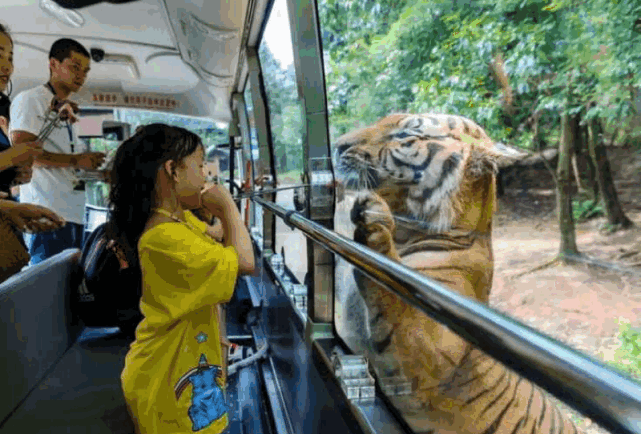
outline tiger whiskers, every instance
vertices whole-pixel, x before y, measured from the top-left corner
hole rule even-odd
[[[355,180],[351,177],[356,176],[358,181],[357,188],[360,190],[365,190],[370,191],[377,183],[373,173],[380,175],[382,179],[395,181],[401,184],[407,184],[407,180],[393,175],[387,171],[359,157],[352,157],[346,161],[343,159],[340,160],[336,168],[337,173],[341,173],[346,175],[344,183],[349,187],[351,182]]]
[[[342,181],[346,187],[350,187],[355,186],[360,191],[370,191],[376,183],[371,171],[372,169],[377,170],[372,165],[361,159],[357,158],[347,160],[341,159],[338,164],[336,170],[338,174],[342,175],[343,180]]]
[[[437,234],[441,234],[448,231],[443,231],[436,225],[427,221],[425,221],[396,214],[391,214],[397,224],[410,229],[417,230],[422,230],[433,235]],[[473,230],[465,231],[466,234],[477,238],[482,237],[486,238],[491,235]],[[377,211],[369,210],[363,211],[367,214],[373,215],[386,216],[386,214]]]

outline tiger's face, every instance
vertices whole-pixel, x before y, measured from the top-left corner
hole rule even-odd
[[[457,116],[396,114],[388,116],[371,126],[340,137],[336,144],[337,172],[339,179],[349,188],[360,190],[396,190],[399,196],[406,198],[397,211],[407,213],[420,220],[431,222],[434,230],[440,232],[448,230],[456,217],[457,195],[466,186],[464,180],[474,180],[495,170],[490,149],[492,143],[483,130],[471,121]]]

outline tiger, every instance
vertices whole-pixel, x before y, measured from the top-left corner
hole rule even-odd
[[[493,277],[492,220],[496,205],[495,178],[501,155],[486,132],[474,121],[460,116],[427,113],[423,114],[391,114],[369,126],[339,137],[335,144],[335,166],[338,180],[357,189],[350,212],[354,240],[439,282],[458,293],[488,304]],[[524,379],[393,293],[352,267],[353,292],[336,296],[346,312],[360,302],[365,306],[364,318],[349,319],[341,326],[346,330],[360,321],[364,324],[366,338],[354,345],[365,353],[379,382],[403,380],[411,391],[407,394],[389,394],[387,398],[416,433],[461,433],[478,434],[501,433],[580,433],[571,420],[562,414],[539,387]]]

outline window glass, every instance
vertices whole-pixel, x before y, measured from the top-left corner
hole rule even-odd
[[[284,188],[276,194],[276,203],[287,209],[294,209],[294,189],[288,188],[300,184],[303,171],[304,115],[297,91],[289,20],[286,0],[275,0],[259,49],[259,56],[266,93],[278,188]],[[291,270],[299,281],[303,282],[307,267],[306,239],[299,230],[289,228],[282,220],[277,218],[275,252],[283,254],[286,266]]]
[[[108,207],[109,185],[110,184],[100,181],[91,180],[86,182],[86,204],[106,208]],[[102,138],[94,138],[82,139],[88,142],[91,150],[97,152],[104,152],[106,155],[106,161],[110,161],[118,147],[122,142],[118,140],[115,136],[109,135]]]
[[[119,121],[129,123],[133,134],[138,126],[154,123],[162,123],[173,126],[184,128],[199,135],[203,142],[205,148],[229,142],[228,141],[228,124],[215,122],[209,119],[179,115],[162,112],[128,109],[116,109],[114,112],[114,118]]]
[[[114,120],[131,124],[130,132],[133,136],[138,126],[154,123],[161,123],[184,128],[197,134],[201,139],[206,151],[208,176],[210,182],[216,174],[219,167],[223,166],[222,174],[229,173],[228,140],[227,125],[200,118],[181,116],[167,113],[142,110],[122,109],[114,109],[113,114]],[[108,207],[109,185],[103,182],[88,181],[86,192],[86,203],[92,205],[103,207]],[[121,143],[113,134],[105,137],[84,139],[89,141],[90,146],[93,151],[106,153],[109,160]]]
[[[566,2],[505,0],[451,1],[395,0],[318,0],[326,78],[331,144],[341,135],[368,126],[393,113],[448,115],[418,117],[401,132],[373,135],[382,139],[364,153],[366,141],[358,141],[358,152],[343,152],[345,165],[335,164],[340,180],[350,169],[354,180],[387,181],[383,189],[395,221],[397,247],[408,256],[407,262],[468,296],[472,287],[481,300],[578,350],[603,360],[605,342],[624,347],[634,333],[628,324],[621,330],[613,318],[625,316],[624,322],[638,325],[638,315],[606,307],[610,302],[641,309],[641,303],[628,295],[613,295],[610,289],[622,285],[618,278],[578,270],[577,264],[547,267],[560,250],[562,257],[582,262],[586,256],[596,264],[605,259],[604,245],[595,246],[593,239],[601,237],[597,228],[625,227],[638,216],[633,192],[624,184],[638,178],[640,129],[641,25],[638,2],[597,0]],[[480,426],[481,419],[460,419],[480,431],[511,431],[514,427],[498,416],[510,413],[512,420],[525,418],[491,397],[496,393],[486,375],[473,376],[460,367],[446,330],[429,332],[402,320],[400,304],[383,313],[370,305],[377,297],[355,283],[351,267],[337,257],[335,323],[339,336],[357,353],[373,342],[387,348],[370,360],[378,374],[401,372],[399,361],[384,360],[380,353],[400,355],[405,366],[415,365],[417,374],[408,379],[412,393],[423,385],[422,401],[397,397],[408,390],[382,381],[381,388],[389,391],[409,426],[421,432],[428,417],[417,407],[430,401],[426,379],[439,368],[453,375],[439,383],[435,377],[430,390],[445,392],[464,387],[450,387],[455,378],[471,378],[484,392],[474,396],[460,394],[458,402],[473,401],[495,425]],[[461,156],[446,144],[440,151],[426,137],[474,138],[479,130],[460,116],[478,124],[498,147],[510,151],[512,164],[499,158],[497,203],[492,224],[469,226],[479,209],[491,210],[493,205],[471,204],[470,193],[454,196],[444,191],[445,169],[437,162]],[[356,194],[365,191],[364,182],[345,185],[336,203],[335,230],[350,239],[355,239],[350,214]],[[483,152],[471,152],[461,178],[470,181],[489,174],[475,171],[480,167],[490,168]],[[460,239],[490,239],[495,253],[466,250]],[[611,164],[613,177],[600,194],[598,172],[607,173]],[[623,351],[614,362],[616,367],[639,363]],[[489,258],[488,263],[465,274],[471,258]],[[587,433],[591,422],[573,412],[572,416]],[[636,264],[617,256],[618,267]],[[532,402],[518,391],[514,401]],[[546,418],[557,411],[548,401]],[[494,204],[494,192],[488,191],[487,204]],[[451,215],[456,230],[446,230]],[[394,325],[384,320],[388,315],[397,318]],[[458,403],[443,400],[441,408]],[[504,377],[504,371],[491,371],[493,375]],[[463,432],[468,430],[451,428],[442,431]],[[582,302],[589,293],[592,303]],[[429,336],[442,336],[441,343]],[[624,248],[615,242],[609,248]]]
[[[207,119],[177,115],[161,112],[127,109],[116,109],[113,116],[118,121],[130,123],[132,135],[138,126],[154,123],[161,123],[184,128],[198,135],[201,139],[206,150],[207,170],[207,178],[210,183],[217,174],[228,186],[229,172],[229,161],[228,128],[226,124],[214,122]]]

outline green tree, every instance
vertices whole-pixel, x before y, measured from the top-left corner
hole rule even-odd
[[[139,126],[157,122],[184,128],[199,135],[205,147],[207,148],[214,145],[224,144],[228,142],[228,134],[227,127],[220,127],[211,120],[199,118],[177,115],[169,113],[157,111],[122,109],[116,109],[115,118],[122,122],[126,122],[130,124],[133,132]]]
[[[641,3],[636,0],[481,0],[474,1],[419,0],[366,2],[361,3],[326,0],[319,7],[326,49],[331,133],[334,137],[362,124],[368,124],[393,111],[425,112],[430,111],[459,114],[473,119],[485,128],[493,139],[521,147],[535,149],[545,146],[558,146],[561,141],[562,118],[572,131],[572,143],[564,163],[582,156],[596,173],[599,195],[611,226],[625,227],[630,224],[618,201],[603,146],[606,142],[616,140],[623,120],[634,114],[634,97],[641,82],[641,36],[635,23],[641,15]],[[558,191],[558,202],[571,205],[571,198],[562,196],[573,190],[564,184]],[[565,166],[558,169],[566,176]],[[588,137],[593,141],[588,149]]]
[[[295,78],[295,73],[293,65],[285,67],[276,59],[266,43],[262,43],[259,49],[259,55],[267,99],[276,168],[279,174],[295,170],[302,171],[303,167],[303,133],[304,129],[302,107],[298,99]]]

